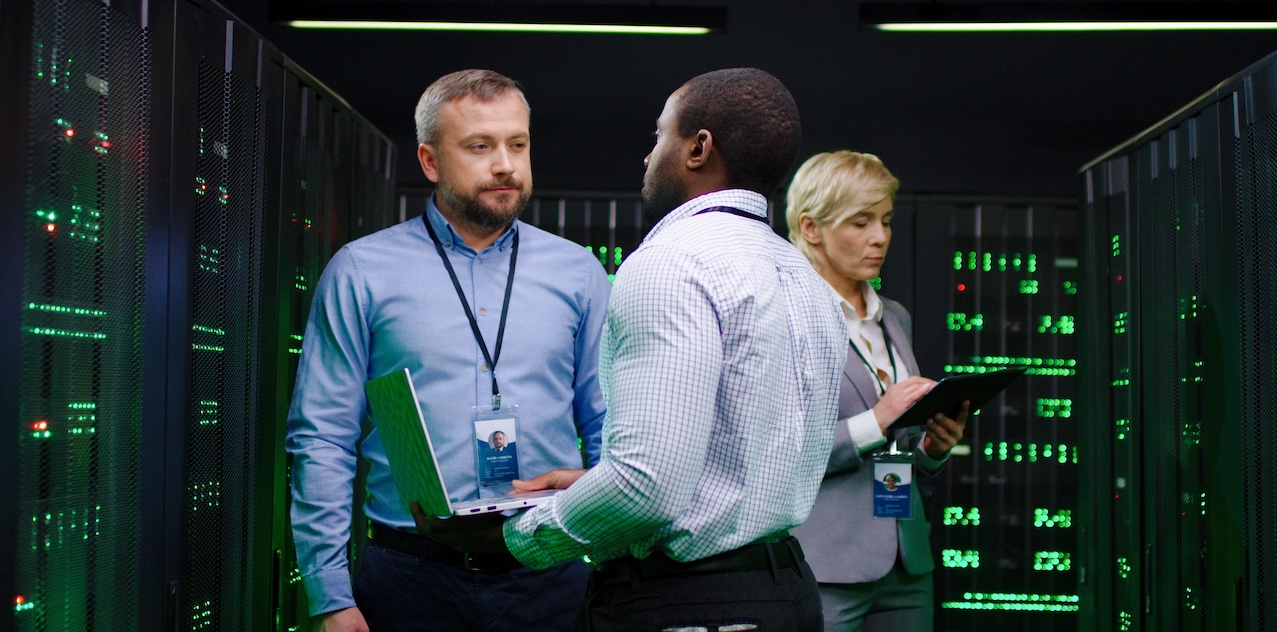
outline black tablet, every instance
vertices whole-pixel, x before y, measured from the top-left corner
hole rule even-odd
[[[955,415],[964,400],[970,400],[970,411],[974,412],[1002,391],[1027,370],[1026,366],[999,370],[987,373],[949,376],[940,380],[926,394],[907,409],[890,425],[891,429],[923,424],[937,413],[943,413],[951,417]]]

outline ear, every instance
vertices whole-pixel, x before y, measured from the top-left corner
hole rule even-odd
[[[692,138],[687,141],[689,145],[689,151],[686,162],[686,167],[690,170],[696,170],[705,167],[709,162],[715,151],[712,134],[710,131],[701,128]]]
[[[439,181],[438,163],[438,157],[435,146],[423,143],[419,145],[417,154],[424,174],[430,181],[436,183]]]
[[[818,245],[823,242],[822,232],[818,224],[807,214],[804,213],[799,216],[799,225],[800,231],[803,237],[809,244]]]

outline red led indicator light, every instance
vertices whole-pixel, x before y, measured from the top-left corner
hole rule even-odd
[[[46,231],[51,233],[55,231],[56,228],[55,224],[50,223],[46,225]]]
[[[957,285],[957,291],[961,292],[966,290],[966,285],[961,283]]]
[[[69,128],[64,130],[64,134],[68,137],[72,137],[76,134],[75,133],[74,129]]]
[[[17,595],[15,599],[15,604],[17,605],[21,605],[26,602],[25,601],[24,597],[21,595]]]
[[[1121,281],[1123,280],[1123,276],[1121,275],[1117,275],[1116,280],[1120,282]]]
[[[49,429],[48,428],[49,423],[45,420],[40,420],[40,421],[33,423],[31,427],[35,430],[41,431]]]

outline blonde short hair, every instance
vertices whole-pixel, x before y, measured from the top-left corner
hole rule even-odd
[[[814,264],[821,264],[815,251],[802,235],[800,219],[804,214],[821,226],[837,226],[863,210],[894,196],[899,187],[899,182],[887,169],[878,157],[871,154],[841,150],[816,154],[804,162],[797,171],[788,190],[786,215],[790,241]]]

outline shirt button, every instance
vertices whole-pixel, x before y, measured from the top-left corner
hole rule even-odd
[[[482,316],[486,315],[486,308],[481,307],[478,311],[479,315]]]
[[[483,259],[480,257],[476,257],[476,262],[478,265],[482,265],[483,263]]]
[[[484,363],[480,365],[481,372],[487,372],[488,370],[488,364]]]

